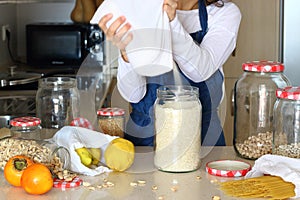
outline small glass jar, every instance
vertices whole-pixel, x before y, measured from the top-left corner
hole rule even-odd
[[[79,93],[77,88],[76,79],[68,77],[48,77],[39,80],[37,93],[36,96],[36,111],[37,117],[41,118],[41,125],[43,129],[53,134],[58,130],[64,126],[68,126],[74,118],[79,117],[79,111],[80,107],[79,100]],[[51,138],[51,134],[47,134]]]
[[[11,128],[10,128],[12,136],[15,138],[26,139],[31,140],[29,139],[36,140],[41,140],[41,128],[40,123],[41,125],[41,121],[39,118],[35,117],[31,117],[27,116],[29,117],[23,117],[15,118],[10,121]]]
[[[97,111],[98,121],[98,127],[100,132],[113,136],[118,136],[123,138],[124,137],[125,117],[125,110],[120,108],[102,108]]]
[[[300,87],[287,87],[282,89],[278,89],[276,92],[277,99],[274,108],[274,124],[273,128],[274,134],[273,145],[273,149],[272,154],[274,154],[294,158],[300,158]]]
[[[275,93],[277,88],[282,88],[291,84],[283,73],[284,69],[284,65],[281,63],[269,61],[255,61],[253,62],[247,62],[242,65],[244,72],[241,78],[236,83],[234,89],[234,142],[233,140],[234,147],[239,156],[248,159],[256,159],[261,156],[272,152],[273,130],[273,110],[276,99]]]
[[[200,167],[201,161],[200,157],[201,143],[201,105],[199,99],[199,91],[196,87],[181,85],[183,86],[162,86],[157,89],[157,98],[154,107],[155,122],[154,159],[154,164],[159,170],[169,172],[188,172],[196,170]]]

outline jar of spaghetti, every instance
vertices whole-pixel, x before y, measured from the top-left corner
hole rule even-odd
[[[162,86],[157,89],[157,98],[154,107],[155,120],[154,163],[158,170],[169,172],[187,172],[197,170],[200,166],[201,132],[201,105],[199,99],[199,92],[198,88],[190,86]]]
[[[272,152],[273,130],[273,110],[276,99],[276,95],[275,93],[277,88],[283,88],[291,84],[283,73],[284,69],[284,65],[281,63],[269,61],[255,61],[245,63],[242,65],[244,72],[240,79],[236,83],[234,89],[234,142],[233,140],[234,147],[239,156],[248,159],[256,159],[261,156]]]
[[[300,87],[286,87],[282,89],[277,89],[276,94],[277,98],[276,102],[274,106],[274,126],[273,131],[274,129],[273,151],[272,152],[273,154],[285,156],[293,158],[300,158]]]
[[[35,117],[31,117],[27,116],[29,117],[23,117],[15,118],[10,121],[11,129],[11,133],[14,138],[26,139],[41,140],[41,128],[40,123],[41,125],[41,121],[39,118]]]
[[[123,138],[124,137],[125,117],[125,110],[120,108],[102,108],[97,111],[98,121],[98,125],[99,131],[105,133],[103,134],[108,134],[112,136],[118,136]]]

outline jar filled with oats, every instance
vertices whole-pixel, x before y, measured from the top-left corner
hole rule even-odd
[[[276,102],[274,106],[274,118],[273,127],[274,132],[273,149],[272,154],[273,154],[295,158],[300,158],[300,87],[286,87],[282,89],[277,89],[276,94],[277,98]]]
[[[97,111],[98,121],[98,127],[100,132],[113,136],[118,136],[123,138],[124,137],[125,117],[125,110],[120,108],[102,108]]]
[[[199,95],[199,90],[195,87],[182,85],[178,86],[172,85],[174,86],[162,86],[157,89],[157,98],[154,107],[155,121],[154,162],[155,165],[159,170],[169,172],[187,172],[197,170],[200,166],[201,161],[200,157],[201,141],[201,105],[198,97]]]
[[[11,128],[10,128],[12,136],[15,138],[27,139],[40,140],[41,140],[41,128],[40,123],[41,125],[41,121],[39,118],[35,117],[31,117],[27,116],[29,117],[21,117],[15,118],[10,121]]]
[[[277,88],[283,88],[291,84],[283,73],[284,69],[284,65],[281,63],[269,61],[255,61],[244,63],[242,66],[244,72],[240,79],[236,83],[234,89],[234,142],[233,140],[234,147],[238,155],[247,159],[256,159],[263,155],[268,154],[272,152],[273,130],[273,110],[276,99],[276,95],[275,93]]]

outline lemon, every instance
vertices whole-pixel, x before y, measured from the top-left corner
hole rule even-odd
[[[111,141],[108,146],[105,150],[104,154],[104,158],[107,166],[111,169],[117,171],[124,171],[130,167],[134,161],[134,156],[135,152],[133,143],[128,140],[121,138],[116,138]]]

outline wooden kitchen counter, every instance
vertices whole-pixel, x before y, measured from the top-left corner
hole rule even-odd
[[[0,186],[1,200],[15,200],[19,199],[24,200],[33,200],[37,199],[42,200],[82,200],[89,199],[94,200],[99,199],[112,200],[110,199],[131,200],[153,200],[162,198],[165,200],[211,200],[214,195],[220,196],[222,200],[231,200],[236,198],[226,196],[218,188],[216,181],[222,181],[233,180],[233,178],[227,178],[210,175],[205,172],[205,164],[209,161],[223,159],[231,159],[244,160],[236,155],[232,146],[224,147],[203,147],[202,151],[203,157],[200,170],[188,173],[167,173],[156,170],[153,163],[153,155],[152,148],[146,147],[136,147],[136,158],[134,163],[128,171],[121,173],[112,172],[93,177],[87,176],[80,176],[83,180],[92,184],[93,186],[102,185],[105,180],[112,182],[115,186],[101,189],[95,187],[95,190],[90,190],[86,187],[82,186],[65,190],[54,188],[49,192],[43,195],[38,196],[26,194],[23,189],[14,187],[9,185],[4,178],[3,173],[1,171]],[[140,180],[146,181],[144,185],[132,186],[129,184]],[[251,164],[253,167],[253,161],[245,160]],[[157,186],[157,190],[152,189],[153,185]]]

